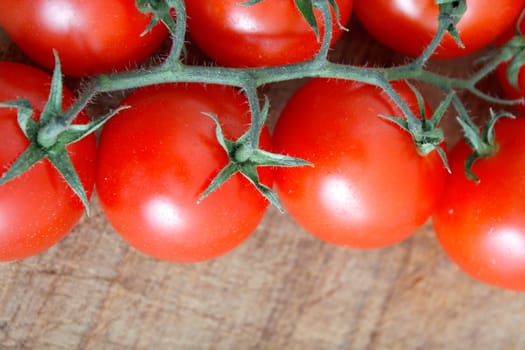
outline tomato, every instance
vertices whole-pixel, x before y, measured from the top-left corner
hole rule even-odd
[[[268,202],[243,175],[237,174],[198,204],[197,200],[215,176],[228,162],[227,154],[216,139],[214,121],[201,113],[206,112],[218,116],[226,137],[234,141],[246,131],[250,123],[248,104],[243,94],[231,88],[216,85],[180,84],[142,89],[125,99],[121,104],[132,106],[111,119],[105,126],[101,135],[99,147],[99,161],[96,185],[101,205],[109,221],[120,235],[133,246],[144,253],[159,259],[183,262],[207,260],[228,252],[245,240],[258,224],[265,212]],[[261,182],[271,187],[273,180],[273,169],[265,167],[259,170]],[[263,149],[271,149],[270,134],[266,128],[260,139]]]
[[[525,67],[522,63],[518,71],[518,87],[513,87],[508,78],[507,71],[510,62],[505,62],[497,67],[496,73],[501,86],[504,92],[509,99],[525,99]],[[501,46],[513,38],[516,33],[516,28],[514,24],[498,41],[499,46]],[[522,112],[525,112],[525,103],[521,103],[516,105],[517,109]],[[520,31],[522,34],[525,33],[525,21],[520,22]]]
[[[51,163],[46,159],[39,162],[20,176],[0,186],[0,261],[14,260],[31,256],[41,252],[58,242],[72,229],[84,212],[84,206]],[[35,68],[17,63],[0,62],[0,102],[22,98],[28,98],[34,110],[33,118],[37,119],[47,100],[51,83],[51,76]],[[0,149],[0,166],[3,173],[27,147],[29,142],[18,125],[16,108],[0,108],[0,138],[2,142]],[[89,196],[92,192],[95,178],[96,152],[95,136],[91,135],[67,147],[69,155]],[[71,92],[64,90],[64,98],[67,104],[72,103],[73,97]],[[88,119],[83,112],[76,120],[84,124]]]
[[[357,0],[355,4],[355,11],[358,18],[368,32],[383,44],[401,53],[413,56],[419,55],[430,42],[437,30],[439,9],[434,0],[377,0],[373,1]],[[451,36],[447,33],[432,58],[451,58],[466,55],[483,48],[491,43],[507,29],[517,17],[525,4],[525,0],[499,0],[496,7],[493,0],[466,0],[467,10],[457,25],[460,37],[466,48],[460,48]]]
[[[464,163],[471,151],[464,141],[459,143],[451,150],[449,157],[452,175],[448,178],[443,196],[439,203],[433,216],[433,223],[437,237],[447,255],[464,271],[476,279],[501,287],[525,291],[525,144],[522,140],[525,132],[525,118],[518,118],[514,120],[504,118],[496,123],[496,141],[498,145],[496,153],[489,157],[477,160],[471,168],[480,181],[475,182],[466,178],[464,171]]]
[[[15,1],[0,1],[0,25],[17,45],[33,60],[47,69],[54,69],[53,48],[58,51],[64,75],[83,76],[111,72],[131,67],[142,61],[152,54],[167,36],[167,30],[161,25],[157,25],[151,32],[141,37],[141,33],[147,28],[151,17],[138,11],[133,0],[19,0]]]
[[[266,0],[251,6],[242,6],[239,0],[194,0],[186,2],[188,18],[188,30],[194,42],[210,57],[225,66],[244,67],[273,66],[301,62],[312,58],[319,51],[320,43],[312,30],[297,8],[293,0]],[[352,8],[352,0],[337,0],[340,13],[340,21],[344,26],[348,22]],[[332,44],[340,37],[342,30],[334,23]],[[316,9],[316,15],[320,28],[320,34],[324,30],[320,13]]]
[[[416,231],[430,216],[444,184],[445,172],[443,164],[435,150],[425,157],[419,155],[410,135],[392,122],[382,119],[378,115],[402,115],[397,107],[379,88],[353,81],[315,79],[309,82],[296,93],[286,106],[278,120],[274,132],[274,152],[302,158],[313,163],[314,167],[280,168],[276,170],[276,186],[278,195],[289,213],[299,225],[322,240],[338,245],[359,248],[372,248],[386,246],[402,240]],[[395,88],[416,114],[417,101],[411,89],[405,83],[395,83]]]

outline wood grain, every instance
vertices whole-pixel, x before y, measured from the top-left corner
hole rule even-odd
[[[0,350],[40,349],[309,349],[525,349],[525,295],[490,287],[472,280],[456,268],[442,252],[428,223],[412,237],[397,245],[379,250],[358,251],[331,246],[312,237],[300,228],[287,216],[270,209],[259,227],[245,243],[233,252],[210,262],[195,264],[175,264],[153,260],[128,247],[115,233],[104,218],[94,198],[92,217],[86,218],[59,244],[38,256],[20,261],[0,264]],[[332,59],[354,64],[390,64],[407,60],[379,46],[355,23],[332,54]],[[302,82],[265,86],[273,102],[272,117],[276,117],[287,99]],[[434,63],[430,67],[454,74],[463,74],[473,69],[472,58],[452,62]],[[0,56],[2,60],[28,61],[1,33]],[[487,105],[465,94],[471,110],[481,116]],[[435,91],[428,89],[429,97],[433,104],[440,99]],[[452,141],[458,136],[451,125],[447,130]],[[492,78],[483,83],[490,89],[495,83]]]

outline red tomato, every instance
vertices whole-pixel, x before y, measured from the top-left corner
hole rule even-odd
[[[18,0],[16,1],[0,1],[0,25],[20,48],[32,59],[48,69],[54,69],[54,57],[51,49],[56,49],[61,60],[63,73],[67,75],[78,76],[106,73],[130,67],[148,58],[167,36],[167,31],[162,25],[158,25],[149,33],[142,37],[139,35],[147,28],[151,17],[138,11],[133,0]]]
[[[370,34],[383,44],[401,53],[413,56],[419,55],[430,42],[437,30],[439,9],[434,0],[357,0],[355,4],[355,10],[357,17]],[[497,6],[493,0],[467,0],[467,11],[457,25],[460,37],[466,48],[460,48],[448,33],[432,57],[437,58],[451,58],[466,55],[478,50],[490,44],[508,28],[518,16],[525,4],[525,0],[498,0]]]
[[[481,181],[475,182],[467,179],[464,173],[464,163],[471,150],[464,142],[458,143],[452,150],[449,157],[452,174],[448,179],[443,196],[433,216],[433,222],[436,234],[443,248],[450,258],[464,271],[476,279],[501,287],[525,291],[525,144],[522,139],[525,132],[525,118],[499,120],[496,126],[496,137],[498,148],[495,154],[490,157],[477,160],[473,166],[473,172]]]
[[[514,87],[509,81],[507,73],[507,69],[510,63],[511,62],[506,62],[498,66],[497,71],[497,76],[500,82],[500,84],[509,99],[521,99],[525,98],[525,66],[521,66],[518,72],[518,88]],[[501,38],[498,42],[500,46],[509,40],[515,35],[516,29],[514,24]],[[520,30],[522,34],[525,33],[525,19],[520,24]],[[517,107],[520,111],[525,112],[525,103],[517,104]]]
[[[230,251],[244,240],[255,229],[265,212],[268,202],[245,177],[238,173],[197,205],[197,200],[213,178],[228,162],[227,155],[216,139],[214,121],[201,113],[206,112],[217,115],[228,139],[236,139],[246,131],[250,123],[248,104],[244,96],[234,89],[215,85],[183,84],[161,86],[140,90],[124,100],[122,104],[132,106],[111,119],[104,127],[99,144],[99,162],[97,180],[97,189],[102,207],[111,224],[121,236],[140,251],[159,259],[186,262],[207,260]],[[271,187],[273,180],[273,169],[265,167],[259,170],[261,181]],[[272,146],[269,132],[265,129],[260,141],[263,148],[268,149]]]
[[[301,226],[314,235],[333,244],[358,248],[372,248],[390,245],[407,237],[417,230],[430,216],[444,183],[445,169],[436,151],[425,157],[419,155],[410,135],[392,122],[381,119],[378,115],[402,115],[380,88],[352,81],[324,80],[318,79],[309,82],[295,94],[283,111],[275,127],[274,136],[274,151],[310,161],[315,167],[281,168],[276,169],[276,184],[278,194],[289,213]],[[414,94],[406,84],[395,84],[396,89],[413,110],[417,112],[417,102]]]
[[[266,0],[251,6],[241,6],[239,0],[192,0],[186,2],[188,17],[188,29],[193,40],[210,57],[221,64],[227,66],[242,67],[274,66],[300,62],[310,59],[319,51],[320,45],[314,33],[297,8],[293,0]],[[337,0],[341,16],[340,21],[344,26],[348,22],[352,8],[352,0]],[[333,44],[340,36],[342,31],[334,22],[334,29]],[[316,17],[319,23],[322,19],[320,13],[316,9]],[[320,33],[323,33],[323,26],[320,22]]]
[[[0,260],[5,261],[23,258],[34,255],[52,246],[65,236],[78,221],[84,211],[83,205],[51,163],[47,160],[42,160],[18,177],[0,186]],[[16,63],[0,62],[0,102],[22,98],[28,98],[34,109],[34,118],[37,119],[47,100],[52,79],[48,74],[29,66]],[[2,142],[0,149],[0,166],[3,173],[27,147],[29,142],[22,132],[17,122],[17,111],[13,108],[0,108],[0,138]],[[94,136],[90,135],[80,141],[68,146],[68,152],[88,195],[92,192],[95,176],[96,145]],[[65,104],[70,104],[74,98],[70,91],[64,90]],[[78,116],[78,122],[84,123],[89,120],[85,114]]]

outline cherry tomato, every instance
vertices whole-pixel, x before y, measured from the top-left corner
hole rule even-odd
[[[444,184],[445,170],[442,162],[435,150],[425,157],[419,155],[410,135],[392,122],[382,119],[378,115],[400,116],[401,112],[380,88],[353,81],[327,80],[311,80],[296,93],[286,106],[276,124],[273,137],[275,152],[302,158],[313,163],[313,167],[281,168],[276,169],[276,187],[279,196],[290,215],[306,230],[325,241],[338,245],[360,248],[372,248],[386,246],[402,240],[416,231],[430,216]],[[395,88],[416,114],[417,101],[411,89],[404,83],[396,83]]]
[[[147,27],[150,21],[150,16],[139,12],[133,0],[19,0],[15,1],[0,1],[0,25],[17,45],[33,60],[47,69],[54,69],[53,48],[58,51],[64,75],[83,76],[122,70],[133,66],[150,56],[167,36],[167,31],[162,25],[158,25],[151,31],[142,37],[141,34]]]
[[[300,62],[310,59],[319,51],[320,43],[312,30],[297,8],[293,0],[265,0],[252,6],[243,6],[239,0],[194,0],[186,2],[188,17],[188,29],[193,40],[210,57],[221,64],[227,66],[242,67],[274,66]],[[340,22],[345,26],[350,18],[353,0],[337,0],[340,13]],[[332,44],[339,38],[342,32],[341,28],[334,23]],[[322,17],[316,9],[316,15],[320,28],[320,33],[323,33]]]
[[[476,182],[466,178],[464,171],[465,160],[472,150],[463,142],[458,143],[451,151],[449,157],[452,175],[448,178],[443,196],[439,203],[433,216],[433,223],[437,237],[446,253],[461,269],[474,278],[500,287],[525,291],[525,144],[522,140],[525,132],[525,118],[518,118],[514,120],[502,119],[496,123],[496,141],[498,145],[496,153],[490,157],[477,160],[471,168],[480,181]]]
[[[434,0],[377,0],[373,1],[357,0],[355,4],[355,10],[357,17],[370,34],[383,44],[401,53],[413,56],[419,55],[430,42],[437,30],[439,9]],[[525,0],[499,0],[496,6],[493,0],[466,0],[467,10],[457,25],[460,37],[466,48],[460,48],[451,36],[447,34],[434,54],[433,58],[451,58],[466,55],[485,47],[502,34],[513,22],[517,17],[525,4]]]
[[[84,212],[84,207],[79,199],[68,186],[63,178],[46,158],[36,164],[26,172],[12,180],[0,186],[0,261],[5,261],[25,258],[39,253],[55,244],[71,230]],[[0,102],[23,98],[28,98],[34,110],[33,118],[37,119],[47,100],[51,83],[51,76],[35,68],[17,63],[0,62]],[[0,165],[2,174],[27,147],[29,142],[17,123],[17,112],[15,108],[0,108],[0,138],[2,142],[0,149]],[[91,194],[95,180],[96,152],[95,136],[91,135],[67,147],[70,158],[77,171],[87,193]],[[73,97],[71,92],[64,90],[64,98],[66,105],[72,103]],[[84,124],[88,119],[83,112],[77,119]]]
[[[216,85],[180,84],[142,89],[125,99],[122,104],[132,107],[116,115],[105,125],[100,139],[97,189],[102,207],[109,221],[120,235],[133,246],[144,253],[159,259],[183,262],[207,260],[228,252],[245,240],[258,224],[265,212],[268,202],[243,175],[237,174],[198,204],[198,199],[214,177],[228,162],[227,155],[216,139],[214,122],[204,112],[218,116],[226,137],[234,141],[246,131],[250,123],[248,104],[244,96],[234,89]],[[271,187],[273,180],[273,169],[264,167],[259,170],[261,181]],[[271,149],[270,133],[265,129],[260,141],[263,148]]]

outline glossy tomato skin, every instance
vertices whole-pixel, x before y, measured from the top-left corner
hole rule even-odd
[[[188,30],[194,42],[209,56],[222,65],[237,67],[249,67],[272,66],[301,62],[312,58],[319,51],[320,45],[314,33],[300,13],[293,0],[266,0],[251,6],[242,6],[238,0],[194,0],[186,2],[188,17]],[[351,15],[353,0],[338,0],[341,24],[346,25]],[[333,43],[341,36],[342,30],[334,22],[334,29]],[[321,15],[317,10],[316,18],[321,22]],[[323,33],[324,26],[320,23],[320,33]]]
[[[464,173],[464,161],[471,151],[464,141],[459,143],[451,150],[449,157],[452,175],[448,177],[445,190],[433,216],[433,223],[437,237],[447,255],[464,271],[474,278],[495,286],[518,290],[525,290],[525,145],[522,140],[525,130],[525,118],[503,119],[496,124],[496,140],[499,146],[497,152],[489,158],[479,159],[474,163],[473,172],[481,181],[475,182],[467,179]]]
[[[439,11],[434,0],[355,0],[355,12],[359,20],[371,35],[385,45],[401,53],[413,56],[418,56],[430,42],[437,30],[438,24],[437,19]],[[492,0],[467,0],[467,10],[457,26],[461,39],[466,48],[460,48],[448,33],[442,41],[440,46],[434,53],[433,58],[452,58],[466,55],[481,49],[491,43],[503,33],[518,16],[525,4],[525,0],[499,0],[496,6]]]
[[[133,246],[144,253],[159,259],[181,262],[190,262],[207,260],[228,252],[242,242],[253,232],[265,213],[268,202],[242,175],[237,174],[197,205],[197,200],[216,174],[228,163],[226,153],[217,142],[214,122],[202,112],[217,114],[228,139],[236,139],[246,131],[250,123],[248,105],[244,96],[232,88],[214,85],[185,84],[181,85],[166,85],[140,90],[121,102],[132,107],[120,113],[107,123],[100,138],[97,189],[101,205],[109,221],[119,234]],[[271,187],[273,182],[273,169],[266,167],[258,169],[261,181]],[[271,149],[270,134],[266,128],[260,139],[262,148]]]
[[[276,124],[273,137],[275,151],[305,159],[313,163],[314,167],[288,168],[277,168],[276,173],[276,188],[279,196],[290,215],[305,229],[322,240],[338,245],[356,248],[374,248],[386,246],[400,241],[412,234],[428,219],[443,188],[445,170],[439,157],[434,151],[425,157],[419,155],[409,134],[390,122],[380,118],[377,114],[390,115],[402,115],[387,96],[378,88],[357,82],[319,79],[311,81],[298,91],[286,106]],[[404,84],[396,84],[396,89],[415,112],[417,105],[413,92]]]
[[[84,211],[83,205],[66,183],[62,177],[48,160],[43,160],[18,177],[0,186],[0,262],[24,258],[37,254],[52,246],[65,236],[79,220]],[[46,103],[51,83],[51,76],[35,68],[17,63],[0,62],[0,102],[22,98],[28,98],[34,109],[35,119]],[[3,173],[28,146],[28,141],[18,126],[16,108],[0,108],[0,138],[2,142],[0,149],[0,167]],[[69,155],[89,197],[93,189],[96,163],[96,146],[95,137],[91,135],[67,147]],[[73,97],[71,92],[64,90],[65,104],[71,104]],[[89,119],[83,113],[77,118],[77,122],[85,123]]]
[[[17,0],[17,1],[0,1],[0,25],[17,45],[33,60],[47,69],[53,69],[54,63],[53,49],[57,50],[61,60],[63,73],[72,76],[83,76],[111,72],[132,67],[152,54],[167,36],[167,31],[162,25],[158,25],[149,33],[141,37],[141,33],[146,29],[150,21],[150,16],[139,12],[133,0]]]

